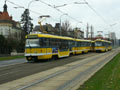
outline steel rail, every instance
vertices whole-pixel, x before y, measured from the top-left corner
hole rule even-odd
[[[77,84],[77,82],[75,82],[76,81],[80,79],[80,77],[90,72],[89,71],[93,71],[94,70],[94,68],[100,67],[103,63],[110,61],[111,58],[113,58],[117,54],[115,51],[114,54],[112,56],[109,55],[109,56],[106,57],[105,59],[84,71],[79,73],[76,77],[74,77],[72,80],[67,81],[67,82],[60,86],[56,90],[66,90],[67,87],[69,87],[70,85],[73,84],[74,81],[74,85],[76,85]],[[79,82],[79,81],[78,82]]]
[[[8,73],[0,74],[0,76],[2,76],[11,73],[10,71],[9,73],[7,72]],[[86,57],[95,56],[95,55],[89,55],[88,53]],[[83,60],[82,59],[85,59],[85,56],[82,57],[80,58],[79,59]],[[20,72],[18,70],[14,72],[14,71],[12,73]],[[4,69],[0,69],[0,72],[2,72],[2,70],[4,71]],[[17,65],[17,64],[13,64],[13,65]],[[23,63],[26,64],[27,62]],[[11,70],[10,68],[9,70]],[[78,58],[76,59],[77,60]],[[96,54],[97,55],[97,54]],[[69,59],[69,58],[68,58]],[[19,64],[19,63],[18,63]],[[20,63],[21,64],[21,63]],[[6,66],[7,66],[7,65]],[[8,65],[9,66],[9,65]],[[10,65],[11,66],[11,65]]]
[[[23,90],[27,88],[29,88],[35,85],[43,82],[49,79],[60,75],[64,73],[68,72],[81,66],[87,63],[91,62],[92,59],[93,61],[96,60],[96,59],[106,55],[108,55],[106,54],[111,52],[107,52],[105,53],[104,53],[100,55],[99,55],[96,57],[92,58],[85,62],[81,63],[69,68],[65,69],[66,70],[61,70],[52,74],[41,79],[29,84],[18,89],[16,90]]]

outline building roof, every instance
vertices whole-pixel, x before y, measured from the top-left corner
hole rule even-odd
[[[3,12],[0,12],[0,24],[3,23],[7,24],[5,23],[10,24],[12,24],[12,27],[19,29],[22,27],[19,27],[16,25],[20,23],[15,21],[12,19],[12,16],[9,16],[9,14],[7,10],[6,0],[5,3],[3,7]]]
[[[0,13],[0,20],[12,20],[12,16],[9,16],[8,12],[3,12],[5,11],[1,12]]]
[[[3,12],[0,12],[0,20],[12,20],[12,16],[9,16],[9,12],[8,14],[6,2],[5,0],[5,3],[3,7]]]

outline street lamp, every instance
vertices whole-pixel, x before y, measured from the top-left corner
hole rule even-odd
[[[61,20],[62,16],[67,15],[69,14],[65,13],[61,15],[60,18],[60,37],[61,35]]]
[[[29,2],[28,5],[28,10],[32,2],[38,1],[40,0],[33,0]]]
[[[54,8],[62,7],[68,5],[66,4],[62,4],[64,5],[55,6],[54,4]]]
[[[74,2],[74,4],[88,4],[88,2]]]
[[[39,1],[41,0],[33,0],[28,3],[28,7],[26,8],[22,6],[14,7],[15,9],[20,8],[22,8],[26,10],[24,11],[26,15],[26,19],[24,20],[26,20],[26,24],[27,30],[26,30],[29,35],[30,31],[30,27],[32,27],[34,25],[29,21],[33,19],[30,18],[30,11],[29,13],[30,9],[29,11],[30,5],[33,3],[31,2]]]
[[[74,3],[67,4],[57,5],[59,6],[54,5],[54,9],[55,8],[63,7],[71,4],[88,4],[88,2],[72,2]]]
[[[23,8],[24,10],[24,7],[22,6],[18,6],[20,7],[14,7],[15,9],[19,8]]]
[[[27,29],[28,33],[30,33],[30,27],[29,29],[30,21],[29,22],[30,18],[29,19],[30,14],[29,9],[32,2],[38,1],[40,0],[33,0],[28,3],[28,8],[26,9],[27,13],[27,15],[28,19],[27,17],[28,24],[27,22],[28,31]]]

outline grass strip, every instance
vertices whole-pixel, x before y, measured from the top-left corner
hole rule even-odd
[[[25,56],[9,56],[5,57],[0,57],[0,61],[6,60],[10,60],[22,58],[25,58]]]
[[[107,64],[94,75],[87,81],[76,90],[120,90],[120,53],[117,55]]]

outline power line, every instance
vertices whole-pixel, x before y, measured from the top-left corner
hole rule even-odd
[[[84,0],[87,4],[90,9],[94,12],[96,13],[96,15],[100,17],[102,21],[108,25],[109,26],[110,26],[106,21],[95,9],[85,0]]]
[[[51,5],[42,1],[43,0],[40,0],[40,2],[50,7],[55,9],[59,12],[63,14],[64,14],[66,13],[57,8],[53,5]],[[82,22],[73,17],[67,14],[68,17],[76,21],[77,22]]]
[[[20,8],[27,9],[25,7],[15,3],[9,0],[6,1],[16,6],[18,6],[14,8]],[[38,12],[34,11],[30,9],[29,10],[33,13],[39,15],[45,15]],[[59,20],[57,20],[52,17],[51,18],[52,20],[57,21]]]
[[[56,8],[52,5],[42,1],[43,0],[40,0],[40,2],[54,9],[55,9],[61,13],[65,14],[64,13],[64,11],[63,13],[60,9]]]
[[[59,12],[63,14],[66,13],[57,8],[55,8],[55,6],[49,4],[44,2],[41,0],[39,0],[40,2],[52,8],[57,10]],[[27,9],[25,7],[15,3],[9,0],[6,1],[18,7],[19,8]],[[73,17],[69,15],[67,15],[68,17],[79,23],[80,22],[82,22]],[[39,15],[44,15],[40,13],[32,10],[30,9],[31,12],[36,14]],[[55,19],[54,19],[51,15],[51,19],[55,21],[59,21]]]
[[[9,0],[6,1],[18,7],[25,9],[24,6],[19,5]]]

